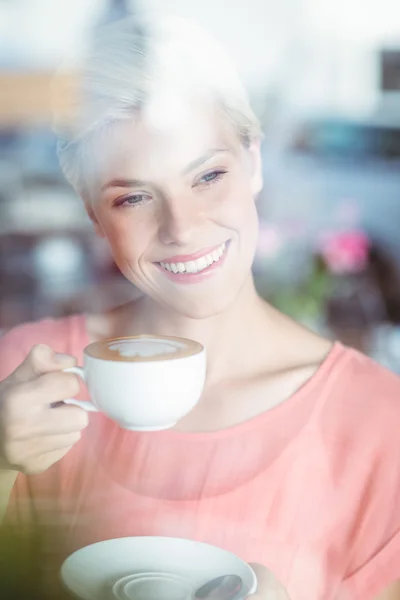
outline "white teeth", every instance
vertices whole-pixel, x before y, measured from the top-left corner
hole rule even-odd
[[[185,269],[187,273],[193,273],[197,272],[195,261],[190,261],[186,263],[184,263]]]
[[[201,257],[195,261],[197,271],[199,271],[205,269],[208,265],[208,263],[205,257]]]
[[[176,273],[196,273],[201,271],[210,266],[213,262],[217,262],[225,251],[226,245],[227,244],[223,243],[217,249],[202,257],[193,261],[189,261],[185,263],[172,263],[160,262],[160,265],[165,269],[171,272]]]

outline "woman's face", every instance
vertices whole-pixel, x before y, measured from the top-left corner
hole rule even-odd
[[[220,313],[235,299],[250,275],[258,231],[258,219],[254,200],[261,187],[259,148],[257,143],[244,150],[230,124],[209,109],[192,104],[160,125],[149,114],[116,125],[109,147],[107,167],[103,169],[99,189],[91,203],[90,212],[98,233],[107,238],[117,265],[126,278],[157,302],[189,317],[202,318]]]

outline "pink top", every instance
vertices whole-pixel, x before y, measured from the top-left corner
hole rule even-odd
[[[97,541],[123,536],[158,535],[184,537],[208,542],[232,551],[248,561],[261,563],[269,567],[286,587],[292,600],[371,599],[400,576],[400,379],[361,354],[336,343],[317,373],[287,401],[273,409],[234,427],[212,433],[187,433],[172,431],[141,433],[125,431],[101,414],[91,414],[90,423],[81,441],[58,463],[43,474],[29,477],[19,474],[7,517],[19,523],[33,515],[50,531],[57,531],[57,548],[59,561],[78,548]],[[35,343],[47,343],[56,351],[75,355],[81,362],[83,349],[89,342],[83,315],[44,321],[15,328],[0,340],[0,380],[10,373]],[[54,554],[54,543],[46,551]]]

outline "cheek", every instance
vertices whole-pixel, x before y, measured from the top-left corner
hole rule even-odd
[[[226,186],[221,194],[217,203],[220,218],[224,220],[224,224],[229,226],[237,230],[242,230],[249,227],[256,232],[258,225],[257,211],[253,193],[251,189],[249,180],[240,178],[232,178]]]
[[[146,246],[146,240],[148,228],[144,226],[138,221],[133,214],[119,214],[115,216],[104,215],[98,219],[115,259],[116,257],[125,258],[132,261],[139,258]],[[127,212],[135,209],[120,209],[121,213],[126,210]]]

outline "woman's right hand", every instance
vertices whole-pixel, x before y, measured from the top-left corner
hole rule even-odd
[[[37,474],[43,472],[62,458],[81,437],[81,433],[88,423],[88,414],[78,406],[60,404],[54,408],[54,404],[77,395],[80,388],[78,377],[71,373],[64,373],[63,369],[75,366],[77,360],[70,356],[57,354],[48,346],[41,344],[34,347],[23,363],[7,378],[0,383],[0,470],[14,470],[29,474]]]

